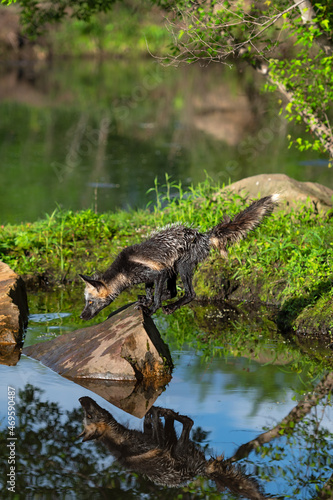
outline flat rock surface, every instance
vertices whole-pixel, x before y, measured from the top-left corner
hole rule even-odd
[[[168,347],[163,342],[151,318],[144,315],[140,310],[131,305],[118,311],[102,323],[62,335],[54,339],[23,348],[23,353],[38,360],[61,375],[71,379],[81,379],[135,381],[150,379],[165,379],[170,380],[172,363]]]
[[[333,190],[317,183],[309,182],[301,182],[291,178],[284,174],[260,174],[260,175],[249,177],[236,182],[223,189],[243,195],[247,195],[251,198],[263,197],[275,193],[281,193],[281,201],[290,206],[294,206],[300,203],[307,203],[309,202],[319,209],[327,211],[332,208],[332,200]]]
[[[28,319],[28,307],[26,291],[24,281],[6,264],[0,261],[0,344],[15,344],[21,342],[23,331]]]

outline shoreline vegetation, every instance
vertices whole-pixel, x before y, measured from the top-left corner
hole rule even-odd
[[[314,206],[301,204],[295,209],[288,210],[282,205],[242,242],[229,248],[229,256],[227,261],[212,249],[209,259],[198,268],[195,274],[194,283],[198,301],[206,304],[227,302],[259,307],[264,305],[275,309],[274,322],[280,332],[295,335],[303,343],[315,338],[327,349],[333,342],[333,278],[331,264],[333,257],[333,231],[330,213],[318,212]],[[99,214],[91,210],[75,212],[63,210],[59,207],[51,214],[35,222],[16,225],[7,224],[1,227],[0,258],[25,279],[28,289],[33,292],[41,288],[50,290],[60,286],[70,287],[79,282],[78,273],[90,274],[97,270],[105,270],[123,247],[142,241],[151,231],[169,224],[179,222],[195,226],[204,231],[216,224],[226,214],[232,216],[249,204],[249,200],[223,190],[222,186],[216,185],[209,179],[185,191],[180,183],[171,182],[166,174],[166,183],[161,186],[155,183],[156,204],[143,210]],[[134,299],[140,287],[135,287],[132,294]]]

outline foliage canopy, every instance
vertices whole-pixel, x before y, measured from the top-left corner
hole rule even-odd
[[[302,150],[312,149],[316,151],[325,151],[333,158],[333,138],[330,120],[333,97],[333,43],[332,39],[333,17],[333,3],[323,0],[315,3],[305,0],[258,1],[254,2],[226,0],[218,2],[180,2],[174,10],[175,18],[170,22],[171,30],[174,36],[172,49],[168,62],[173,63],[203,61],[207,63],[214,62],[229,64],[235,58],[243,60],[266,76],[266,90],[273,91],[278,90],[284,97],[283,105],[288,120],[298,122],[304,121],[312,136],[311,140],[294,139],[295,144]]]

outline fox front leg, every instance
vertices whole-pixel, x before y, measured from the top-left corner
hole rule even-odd
[[[161,272],[157,277],[155,280],[154,285],[154,298],[153,303],[150,308],[140,304],[140,306],[146,315],[150,316],[154,313],[160,308],[162,304],[163,288],[168,276],[166,272]]]
[[[140,307],[150,307],[153,302],[154,295],[153,291],[154,287],[154,282],[150,282],[145,284],[145,287],[146,295],[139,295],[138,297],[137,306]]]

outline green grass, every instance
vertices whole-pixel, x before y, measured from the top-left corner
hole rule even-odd
[[[166,182],[162,187],[156,183],[152,189],[156,196],[155,206],[139,211],[97,214],[90,210],[79,212],[57,210],[37,222],[19,225],[7,225],[3,227],[0,245],[0,258],[7,263],[18,273],[35,283],[38,276],[54,284],[76,281],[79,271],[86,274],[107,268],[121,249],[128,245],[142,241],[150,231],[167,224],[181,222],[199,227],[204,231],[216,224],[224,214],[233,215],[249,203],[239,196],[219,192],[220,186],[213,184],[210,179],[186,191],[166,175]],[[297,319],[302,312],[302,328],[319,326],[328,333],[333,330],[333,318],[331,313],[333,300],[333,278],[331,264],[333,260],[333,229],[330,217],[316,212],[310,205],[302,205],[297,210],[277,211],[243,241],[229,249],[229,260],[223,260],[215,251],[195,274],[195,287],[199,297],[212,299],[221,297],[221,292],[228,285],[227,298],[238,300],[254,299],[275,304],[280,307],[278,323],[284,330],[297,325]],[[316,314],[316,306],[320,307],[322,318],[325,310],[324,329]]]
[[[222,206],[211,207],[211,194],[218,188],[213,186],[207,181],[185,193],[180,184],[171,183],[166,175],[166,184],[162,186],[155,185],[156,197],[156,204],[153,209],[133,211],[120,211],[112,213],[97,214],[90,210],[75,212],[57,209],[51,214],[36,222],[17,225],[6,225],[2,227],[2,237],[0,243],[0,258],[7,263],[19,274],[30,277],[40,274],[47,275],[48,279],[55,282],[63,281],[65,277],[67,281],[75,280],[77,273],[83,270],[88,273],[100,268],[106,268],[120,250],[126,246],[140,241],[156,228],[175,222],[182,222],[199,226],[204,230],[216,223],[221,218],[224,208],[228,213],[237,211],[237,198],[225,198]]]
[[[65,211],[58,209],[38,222],[18,225],[7,225],[2,228],[2,239],[0,243],[0,258],[7,263],[17,272],[27,278],[43,274],[50,280],[56,282],[73,281],[80,269],[91,273],[100,262],[107,263],[112,260],[112,253],[116,254],[123,246],[134,240],[137,232],[134,226],[133,214],[124,212],[113,214],[96,214],[91,210],[79,212]],[[144,212],[135,214],[136,225],[140,221],[140,231],[144,230],[144,222],[147,216]]]

